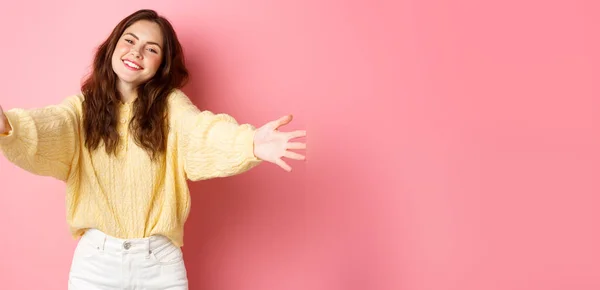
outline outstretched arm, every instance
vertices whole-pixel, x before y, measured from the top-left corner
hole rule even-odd
[[[73,158],[78,149],[79,127],[79,120],[77,111],[78,97],[70,97],[60,104],[31,110],[15,109],[4,111],[0,108],[0,150],[10,162],[27,171],[37,175],[54,177],[65,182],[72,168]]]
[[[240,174],[254,167],[264,161],[275,163],[288,171],[292,169],[280,158],[304,159],[300,154],[288,151],[288,149],[304,149],[304,143],[288,143],[290,139],[303,136],[304,132],[283,133],[276,130],[280,127],[288,123],[292,118],[286,117],[268,123],[257,130],[251,124],[238,124],[234,118],[225,114],[217,114],[207,111],[200,111],[183,93],[179,92],[173,95],[170,104],[171,128],[176,130],[178,146],[178,153],[188,179],[193,181]]]

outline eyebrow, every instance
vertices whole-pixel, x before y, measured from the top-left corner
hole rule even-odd
[[[131,35],[133,37],[137,40],[139,40],[139,38],[134,34],[130,32],[124,34],[129,35]],[[158,43],[154,42],[147,42],[148,44],[152,44],[158,46],[161,50],[162,48]]]

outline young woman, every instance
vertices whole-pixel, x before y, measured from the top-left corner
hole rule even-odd
[[[93,64],[93,71],[83,84],[81,93],[65,99],[61,104],[28,110],[14,109],[4,112],[0,109],[0,149],[8,160],[33,174],[53,177],[66,182],[66,200],[67,220],[74,238],[80,238],[73,257],[69,279],[69,289],[188,289],[187,276],[182,254],[183,230],[190,208],[190,197],[186,181],[232,176],[247,171],[263,161],[274,163],[287,171],[292,170],[282,157],[303,161],[304,156],[289,149],[305,149],[305,143],[290,141],[305,136],[305,131],[282,132],[277,129],[290,122],[291,116],[280,118],[257,129],[248,124],[238,124],[231,116],[199,110],[181,91],[188,77],[181,46],[171,24],[152,10],[140,10],[122,20],[98,49]]]

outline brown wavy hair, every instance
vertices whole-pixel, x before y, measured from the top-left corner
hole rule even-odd
[[[187,83],[188,77],[188,71],[185,65],[183,50],[179,41],[177,35],[169,21],[152,10],[142,9],[126,17],[115,27],[110,35],[98,48],[94,58],[92,72],[83,83],[81,89],[84,96],[83,109],[83,124],[85,136],[85,145],[91,151],[97,149],[102,141],[108,154],[115,154],[120,141],[117,131],[118,115],[118,107],[121,101],[121,95],[117,88],[118,77],[113,70],[111,59],[118,41],[126,29],[137,21],[143,20],[152,21],[160,26],[163,37],[163,56],[160,67],[154,77],[137,88],[137,97],[133,104],[133,117],[129,127],[137,144],[149,153],[150,157],[154,159],[165,152],[168,127],[168,120],[167,116],[168,108],[168,95],[175,89],[179,89]]]

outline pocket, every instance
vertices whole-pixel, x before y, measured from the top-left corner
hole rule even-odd
[[[74,256],[84,258],[89,258],[94,256],[98,254],[100,250],[99,247],[93,244],[89,241],[85,239],[82,238],[78,243],[75,250]]]
[[[90,277],[89,272],[97,268],[96,265],[99,255],[100,249],[85,238],[81,238],[77,244],[72,257],[69,279],[73,281],[77,280],[86,279]]]
[[[170,243],[166,243],[166,244],[154,249],[150,252],[147,264],[145,268],[144,278],[141,282],[143,285],[142,289],[162,290],[163,289],[188,289],[188,284],[187,273],[182,252],[180,248]]]
[[[151,251],[151,255],[152,259],[156,264],[163,265],[170,265],[177,264],[183,262],[183,255],[182,250],[178,247],[171,243],[167,243],[162,246]]]

